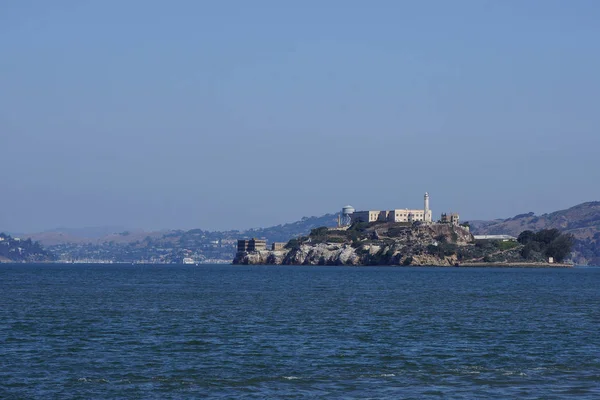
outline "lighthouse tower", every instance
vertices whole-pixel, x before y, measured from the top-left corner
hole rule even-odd
[[[427,222],[432,222],[432,213],[429,207],[429,194],[426,192],[424,196],[424,221]]]

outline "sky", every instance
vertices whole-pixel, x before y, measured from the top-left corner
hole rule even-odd
[[[425,191],[430,192],[432,213],[459,212],[462,220],[504,218],[527,212],[550,212],[600,198],[600,2],[593,0],[464,1],[336,0],[277,1],[115,0],[4,0],[0,7],[0,231],[33,232],[59,227],[122,226],[132,229],[242,229],[280,224],[340,210],[347,203],[358,209],[421,208]]]

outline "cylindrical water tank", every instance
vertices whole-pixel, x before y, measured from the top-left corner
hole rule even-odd
[[[350,215],[354,213],[355,211],[355,210],[352,206],[348,205],[342,208],[342,214],[345,215]]]

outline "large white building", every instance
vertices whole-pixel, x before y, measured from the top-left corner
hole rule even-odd
[[[352,222],[374,222],[378,221],[385,222],[414,222],[419,221],[428,222],[432,222],[432,212],[429,206],[429,197],[428,193],[425,193],[424,198],[424,209],[395,209],[387,211],[372,210],[366,211],[357,211],[352,214]]]

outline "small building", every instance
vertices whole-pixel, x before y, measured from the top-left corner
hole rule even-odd
[[[353,213],[351,218],[353,223],[356,222],[374,222],[380,220],[380,217],[381,211],[375,210],[371,210],[369,211],[358,211]]]
[[[237,251],[240,252],[252,252],[257,251],[266,250],[266,240],[253,238],[249,240],[238,240]]]
[[[240,252],[248,252],[249,240],[245,240],[241,239],[237,241],[237,251]]]
[[[501,241],[505,242],[512,241],[517,241],[517,238],[509,235],[474,235],[474,239],[477,241]]]
[[[248,250],[249,251],[257,251],[266,250],[266,240],[253,238],[249,241]]]
[[[448,214],[446,213],[442,213],[441,216],[440,222],[446,224],[459,225],[459,214],[457,213],[452,213]]]
[[[278,251],[283,250],[286,244],[287,243],[281,242],[274,242],[271,247],[272,251]]]

